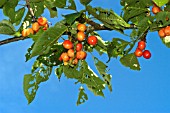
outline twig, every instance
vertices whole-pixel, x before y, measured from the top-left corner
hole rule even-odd
[[[24,37],[20,36],[22,37],[14,37],[10,38],[0,41],[0,46],[6,44],[13,42],[19,41],[22,40],[28,39],[30,37]]]
[[[33,9],[31,8],[29,0],[26,0],[26,5],[28,9],[28,10],[30,13],[33,19],[34,22],[36,20],[34,14]]]

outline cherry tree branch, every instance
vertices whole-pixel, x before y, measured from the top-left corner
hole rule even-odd
[[[0,46],[6,44],[13,42],[19,41],[22,40],[28,39],[30,37],[25,37],[19,36],[21,37],[14,37],[10,38],[0,41]]]
[[[102,24],[99,24],[91,20],[87,20],[87,23],[92,26],[93,26],[93,30],[95,31],[106,30],[110,30],[110,31],[113,29],[108,28]],[[0,41],[0,46],[6,44],[13,42],[14,42],[27,39],[30,37],[25,37],[19,36],[21,37],[14,37],[3,40]],[[133,25],[132,25],[128,28],[125,29],[133,29],[137,28]],[[70,33],[66,32],[62,35],[67,35]]]

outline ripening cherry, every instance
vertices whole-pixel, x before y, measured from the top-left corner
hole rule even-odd
[[[165,32],[165,28],[161,28],[158,33],[161,38],[164,38],[166,36]]]
[[[32,28],[28,28],[27,31],[28,31],[28,35],[33,34],[34,34],[34,32]]]
[[[86,25],[84,24],[80,24],[80,22],[77,26],[77,29],[80,31],[84,32],[86,29]]]
[[[143,54],[142,50],[138,48],[137,48],[134,53],[136,57],[141,57]]]
[[[43,27],[43,29],[44,31],[48,29],[49,26],[47,22]]]
[[[156,14],[160,12],[161,11],[160,7],[159,7],[155,5],[152,7],[152,10],[153,14]]]
[[[32,28],[27,28],[29,29],[23,29],[21,34],[22,34],[23,37],[26,37],[30,35],[30,34],[34,34],[34,32]]]
[[[85,38],[85,33],[81,31],[80,30],[77,34],[77,40],[79,41],[83,41]]]
[[[84,60],[86,58],[87,54],[85,51],[78,51],[76,54],[76,58],[80,60]]]
[[[69,49],[67,52],[68,56],[71,58],[75,57],[74,56],[74,49]]]
[[[143,56],[145,59],[149,59],[151,56],[151,54],[149,50],[146,50],[143,52]]]
[[[39,17],[37,20],[37,23],[38,21],[39,25],[44,26],[46,23],[47,25],[47,19],[44,17]]]
[[[97,44],[98,40],[96,36],[89,36],[87,40],[88,44],[95,46]]]
[[[58,60],[61,61],[63,60],[60,54],[60,58],[59,56]]]
[[[74,65],[78,64],[78,59],[76,58],[72,60],[72,64]]]
[[[22,33],[23,38],[24,37],[28,36],[27,31],[27,29],[23,29],[21,35]]]
[[[82,43],[77,43],[76,46],[76,51],[81,51],[83,47]]]
[[[64,51],[61,55],[62,60],[65,62],[69,61],[70,58],[69,57],[67,53],[65,52]]]
[[[138,47],[137,48],[141,49],[139,50],[144,50],[146,46],[146,45],[145,41],[139,41],[138,43]]]
[[[32,24],[32,27],[33,31],[38,32],[38,31],[40,27],[38,22],[36,22]]]
[[[164,31],[166,36],[170,36],[170,26],[165,27],[165,30]]]
[[[63,45],[64,48],[67,49],[72,49],[73,47],[73,43],[69,40],[64,40]]]

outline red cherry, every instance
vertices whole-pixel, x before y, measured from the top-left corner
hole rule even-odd
[[[86,52],[82,51],[78,51],[76,54],[76,58],[80,60],[84,60],[86,58],[87,54]]]
[[[139,41],[138,43],[138,47],[136,47],[142,50],[144,50],[146,46],[146,45],[145,41]]]
[[[161,11],[160,7],[159,7],[155,5],[152,7],[152,10],[153,14],[156,14],[160,12]]]
[[[141,49],[137,48],[134,54],[136,55],[134,56],[140,57],[144,54],[143,53]]]
[[[143,52],[143,56],[145,59],[149,59],[151,56],[151,54],[149,50],[146,50]]]
[[[97,44],[98,40],[96,36],[89,36],[87,40],[88,44],[95,46]]]
[[[81,51],[83,47],[82,43],[77,43],[76,46],[76,51]]]

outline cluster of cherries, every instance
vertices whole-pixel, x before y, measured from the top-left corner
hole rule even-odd
[[[31,28],[27,28],[22,30],[22,36],[25,37],[30,36],[28,35],[36,33],[40,30],[39,29],[47,30],[49,26],[48,23],[47,19],[44,17],[39,17],[36,22],[33,23]]]
[[[166,26],[165,28],[161,28],[158,33],[161,38],[163,38],[167,36],[170,36],[170,26]]]
[[[149,50],[145,50],[146,45],[145,41],[140,41],[139,40],[138,45],[135,52],[134,53],[137,57],[141,57],[142,55],[145,59],[149,59],[151,56],[151,54]]]
[[[68,65],[70,63],[74,65],[78,64],[79,59],[80,60],[84,60],[86,58],[87,54],[83,49],[83,42],[86,41],[85,38],[86,40],[85,30],[86,32],[86,25],[84,24],[79,23],[77,26],[77,30],[78,30],[77,34],[76,41],[72,42],[72,41],[68,39],[69,40],[64,40],[63,44],[62,42],[63,47],[68,51],[62,53],[59,58],[59,60],[64,62],[64,65]],[[96,36],[90,36],[87,38],[87,43],[90,45],[95,46],[97,44],[98,40]]]

